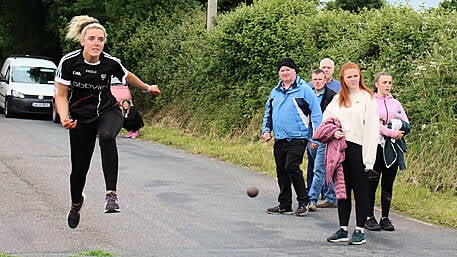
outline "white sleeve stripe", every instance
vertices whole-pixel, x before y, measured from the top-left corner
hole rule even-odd
[[[305,127],[307,128],[310,126],[308,126],[310,121],[310,117],[304,114],[300,107],[299,107],[297,102],[294,98],[293,102],[296,109],[302,121],[303,122]]]
[[[64,85],[69,86],[71,85],[71,81],[65,80],[64,80],[61,78],[56,76],[55,79],[55,81]]]

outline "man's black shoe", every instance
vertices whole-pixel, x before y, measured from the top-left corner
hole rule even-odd
[[[306,200],[306,201],[299,205],[296,211],[295,210],[295,215],[298,216],[306,216],[312,203],[311,202],[310,200]]]
[[[289,215],[293,214],[292,208],[282,208],[278,205],[279,206],[269,208],[265,211],[269,214],[284,214]]]

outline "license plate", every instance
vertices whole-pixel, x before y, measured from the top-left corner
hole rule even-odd
[[[32,105],[34,107],[43,108],[50,107],[50,103],[39,103],[33,102]]]

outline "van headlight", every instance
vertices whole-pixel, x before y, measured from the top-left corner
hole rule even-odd
[[[21,93],[17,91],[13,90],[11,90],[11,95],[14,97],[21,98],[21,99],[25,98],[24,94]]]

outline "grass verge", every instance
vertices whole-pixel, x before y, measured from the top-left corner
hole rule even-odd
[[[204,155],[222,160],[251,169],[251,170],[268,174],[270,176],[275,176],[275,166],[272,154],[273,142],[265,143],[260,141],[250,142],[239,139],[222,139],[204,138],[188,135],[175,129],[156,126],[145,126],[141,135],[141,139],[155,142],[184,150],[191,153]],[[433,193],[423,187],[407,184],[407,177],[403,178],[403,173],[399,172],[394,187],[394,194],[392,202],[392,209],[397,212],[424,222],[446,227],[457,229],[457,195],[450,193]],[[409,169],[414,169],[414,163],[409,163]]]
[[[105,252],[101,250],[91,250],[89,251],[81,252],[75,255],[71,256],[72,257],[90,256],[91,257],[105,257],[114,256],[113,254]]]

